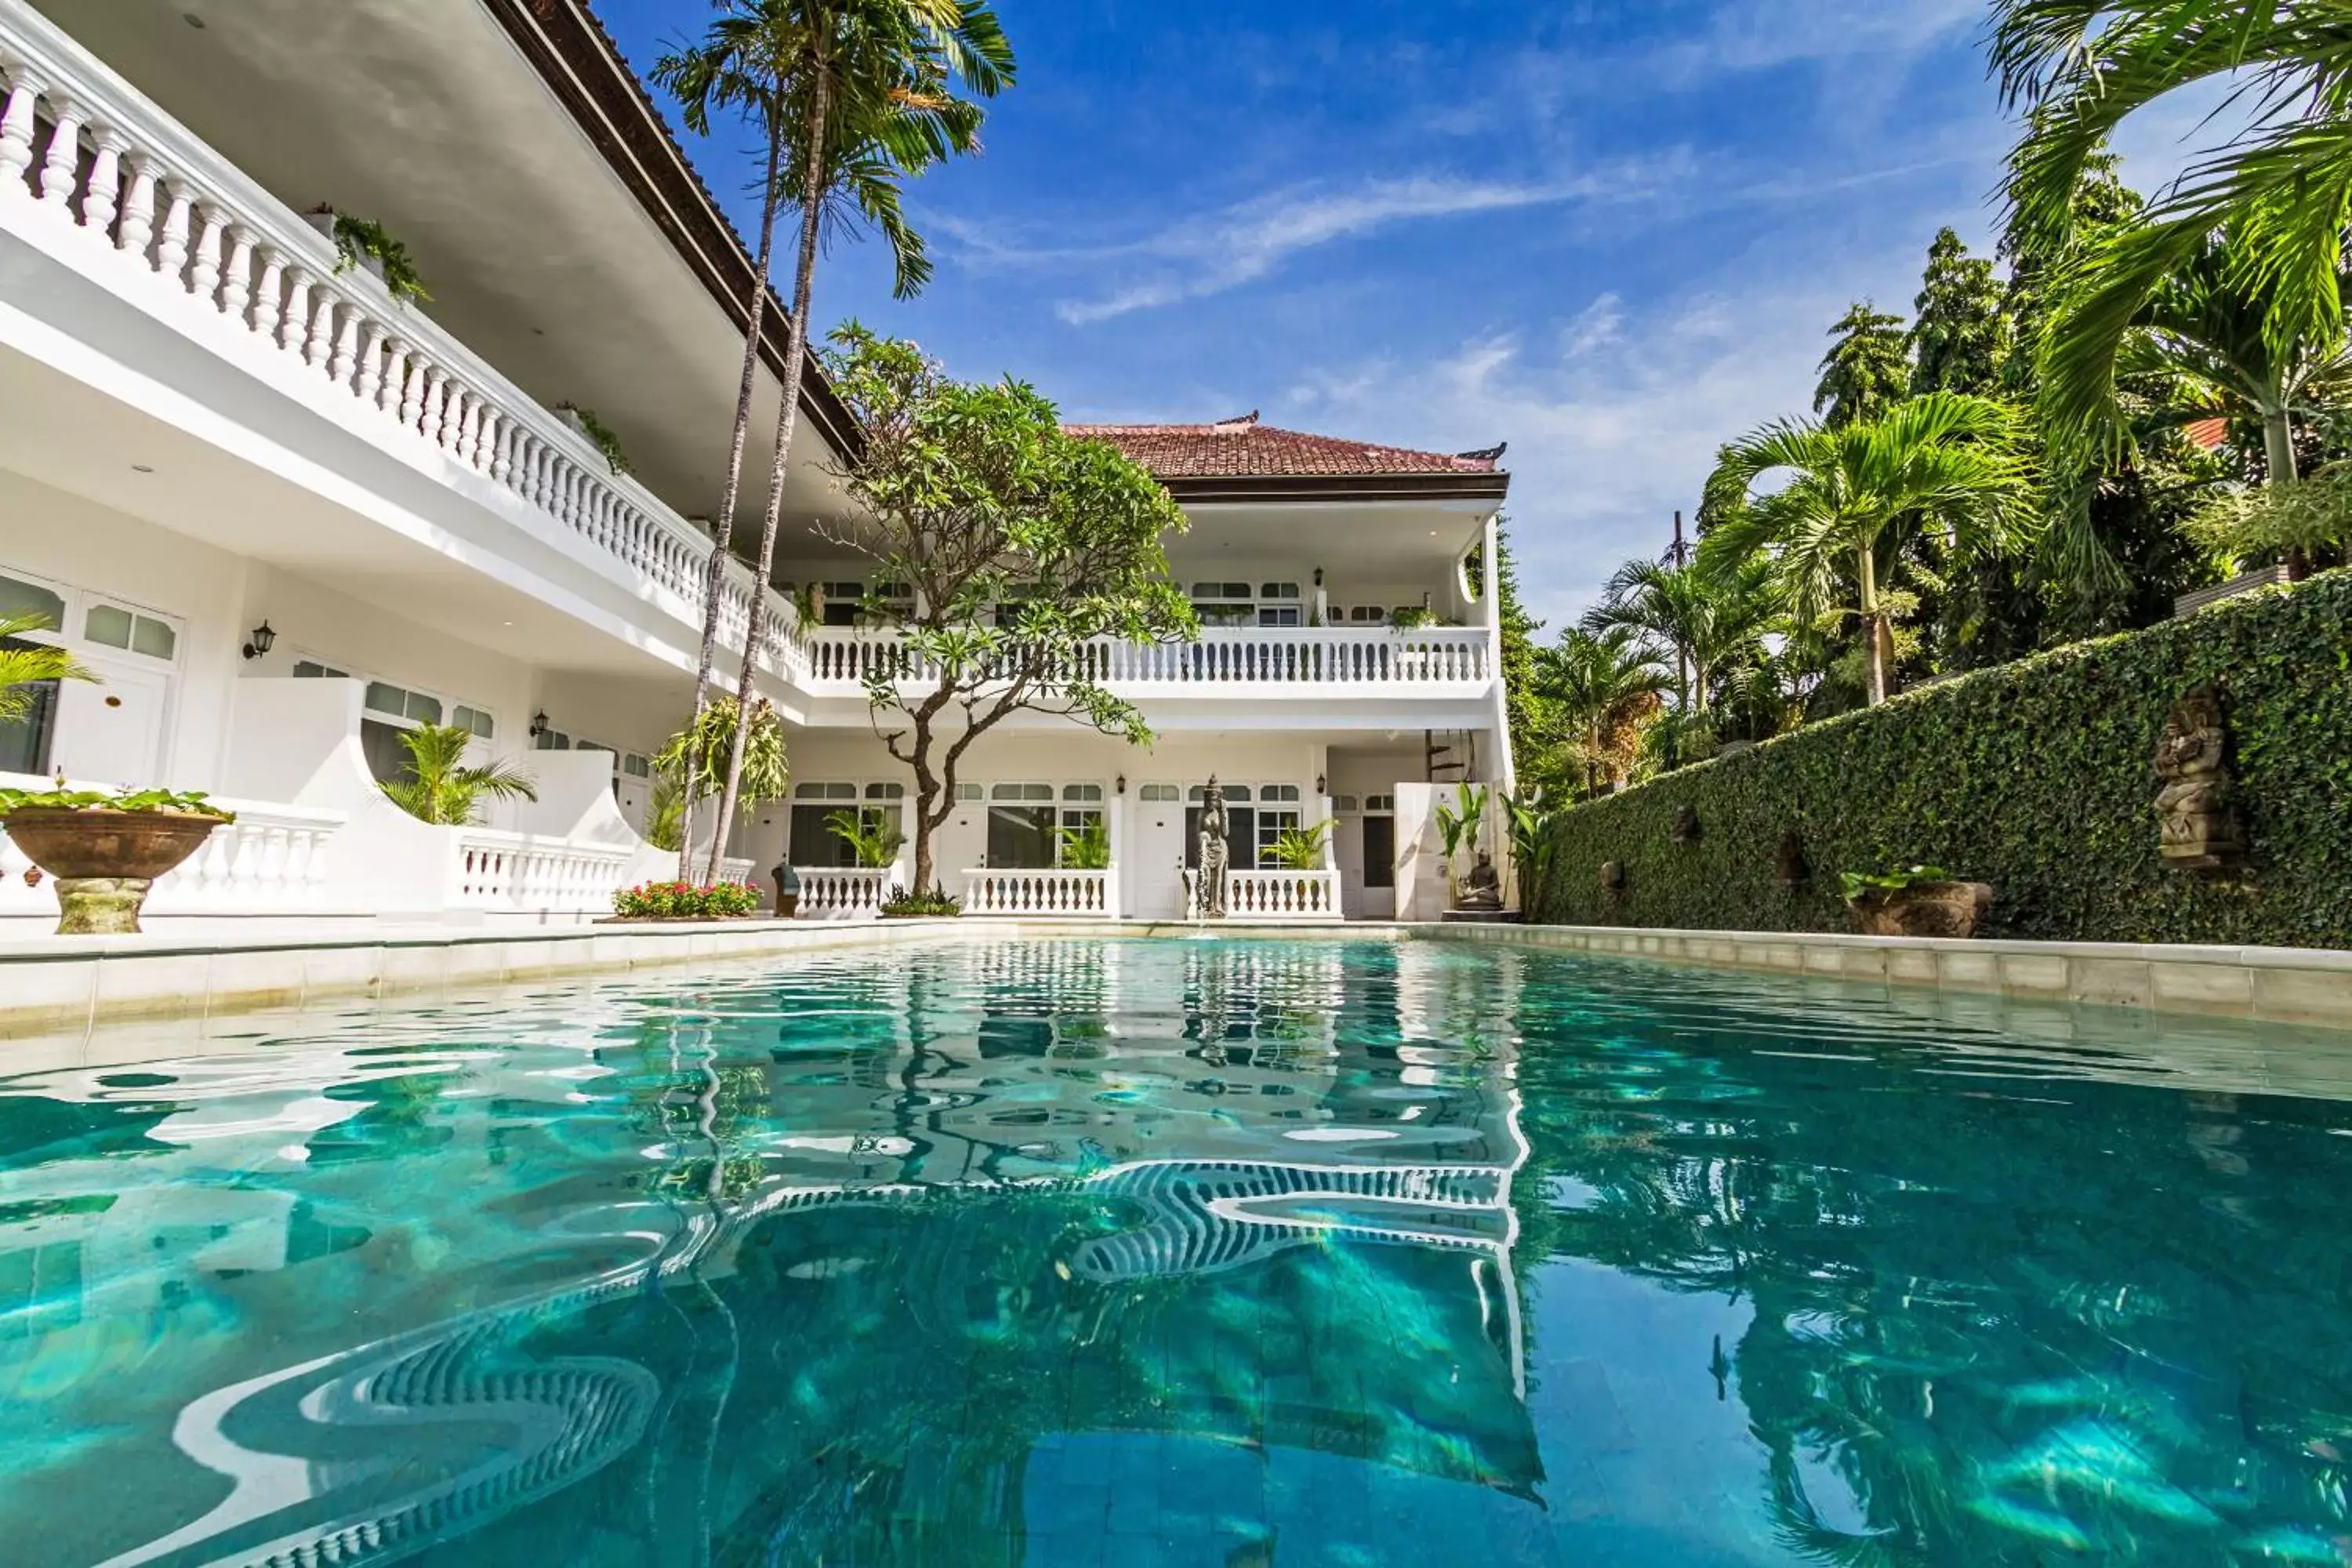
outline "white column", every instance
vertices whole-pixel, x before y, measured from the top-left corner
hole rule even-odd
[[[86,227],[105,236],[115,222],[122,177],[121,160],[131,145],[126,136],[110,126],[94,132],[96,153],[89,183],[83,197],[82,220]]]
[[[145,262],[154,230],[154,211],[159,168],[152,158],[134,152],[126,162],[131,174],[121,205],[121,222],[116,241],[119,249]]]
[[[68,206],[77,180],[80,133],[86,112],[72,99],[56,95],[52,100],[55,112],[54,128],[40,180],[40,193],[42,203],[63,211]]]
[[[1113,790],[1107,814],[1107,826],[1110,855],[1110,869],[1105,879],[1106,919],[1119,920],[1125,904],[1125,885],[1131,873],[1126,850],[1129,796],[1122,791]]]
[[[20,181],[29,168],[37,103],[46,85],[42,79],[20,61],[8,65],[9,89],[4,110],[0,110],[0,186]]]

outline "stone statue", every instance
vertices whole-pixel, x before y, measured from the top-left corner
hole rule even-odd
[[[2210,688],[2200,688],[2173,704],[2157,748],[2157,770],[2163,783],[2155,802],[2160,823],[2160,854],[2167,864],[2181,869],[2205,873],[2226,872],[2242,865],[2245,850],[2242,829],[2231,798],[2231,781],[2226,763],[2227,733],[2219,698]]]
[[[1227,917],[1230,818],[1220,784],[1213,775],[1206,784],[1199,823],[1198,838],[1199,863],[1196,911],[1200,918],[1220,921]]]
[[[1487,852],[1481,850],[1475,864],[1461,886],[1455,907],[1465,910],[1500,910],[1503,901],[1500,879]]]

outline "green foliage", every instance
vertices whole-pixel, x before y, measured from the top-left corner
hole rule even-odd
[[[2011,327],[2005,292],[1990,258],[1970,258],[1954,229],[1942,228],[1931,245],[1908,342],[1913,359],[1910,390],[1915,395],[1938,390],[1990,396],[1999,391],[2001,370],[2010,352]]]
[[[1498,526],[1497,571],[1502,672],[1505,684],[1507,722],[1517,773],[1537,788],[1561,792],[1569,787],[1571,760],[1563,742],[1563,730],[1554,700],[1544,690],[1539,680],[1538,636],[1543,624],[1528,614],[1521,600],[1507,526]]]
[[[911,893],[895,885],[887,893],[880,906],[880,912],[884,918],[955,917],[961,914],[961,900],[937,886]]]
[[[317,211],[333,216],[332,237],[338,254],[337,273],[351,271],[364,259],[373,259],[382,268],[383,284],[395,300],[426,303],[432,299],[403,242],[391,236],[381,224],[321,207]]]
[[[2307,479],[2216,495],[2183,525],[2189,537],[2219,555],[2238,563],[2284,560],[2307,563],[2315,555],[2352,546],[2352,463],[2336,463]]]
[[[701,885],[680,881],[650,882],[615,892],[614,913],[627,919],[695,919],[738,918],[759,912],[760,894],[749,884],[724,882]]]
[[[1441,801],[1434,806],[1434,820],[1442,840],[1444,862],[1450,868],[1459,847],[1465,842],[1475,846],[1489,794],[1484,785],[1475,786],[1465,783],[1457,785],[1456,800],[1451,804]]]
[[[683,847],[683,815],[685,801],[684,791],[677,780],[665,772],[656,778],[648,801],[644,837],[648,845],[675,853]]]
[[[1546,895],[1554,859],[1556,839],[1551,828],[1552,813],[1546,806],[1543,788],[1539,785],[1515,795],[1502,795],[1511,859],[1523,910],[1539,906]]]
[[[1951,880],[1949,874],[1941,868],[1922,864],[1915,865],[1882,874],[1846,869],[1840,873],[1840,892],[1844,900],[1852,902],[1868,892],[1896,892],[1916,885]]]
[[[401,732],[400,741],[409,755],[409,777],[382,783],[381,789],[394,805],[421,821],[436,826],[467,826],[478,823],[480,804],[486,799],[520,798],[537,800],[535,787],[529,776],[509,763],[469,765],[463,761],[472,737],[470,730],[457,726],[423,725]]]
[[[1111,847],[1106,825],[1098,818],[1087,820],[1076,827],[1056,828],[1061,868],[1068,869],[1089,870],[1107,870],[1111,865]]]
[[[1277,834],[1270,847],[1270,854],[1277,868],[1292,871],[1308,871],[1320,869],[1324,863],[1330,824],[1327,821],[1302,827],[1285,828]]]
[[[1401,606],[1392,611],[1387,622],[1391,629],[1398,631],[1417,629],[1436,625],[1437,619],[1434,611],[1425,606]]]
[[[865,868],[885,868],[893,863],[903,842],[903,836],[887,814],[846,808],[827,815],[824,826],[839,840],[851,849],[856,866]]]
[[[148,812],[205,816],[226,824],[236,821],[234,813],[210,804],[205,792],[177,792],[160,789],[106,791],[70,791],[61,787],[46,791],[0,789],[0,821],[16,811],[27,809]]]
[[[1832,346],[1822,361],[1812,409],[1831,429],[1875,418],[1908,395],[1913,376],[1903,318],[1876,311],[1868,302],[1856,302],[1831,330]]]
[[[1833,877],[1784,888],[1775,877],[1782,836],[1798,834],[1809,864],[1826,869],[1923,863],[1959,868],[1997,889],[1983,935],[2066,940],[2154,941],[2344,947],[2352,938],[2352,571],[2331,571],[2291,588],[2251,595],[2147,630],[2078,644],[1918,690],[1558,815],[1550,829],[1552,865],[1538,918],[1564,923],[1829,931],[1849,929]],[[2159,856],[2155,752],[2171,703],[2200,685],[2219,692],[2231,734],[2234,795],[2244,816],[2252,860],[2242,880],[2208,880],[2166,868]],[[1688,843],[1670,837],[1678,807],[1695,806],[1703,832]],[[1599,868],[1612,859],[1627,868],[1621,895],[1603,888]]]
[[[727,761],[734,742],[737,704],[733,695],[713,695],[692,724],[671,737],[654,760],[661,773],[686,785],[696,801],[716,795],[723,786]],[[782,799],[790,780],[781,717],[765,699],[756,699],[752,707],[752,721],[746,741],[740,795],[747,804]]]
[[[26,688],[50,681],[70,679],[96,682],[100,679],[62,648],[38,644],[16,647],[0,647],[0,725],[23,721],[32,711],[32,695]],[[26,633],[56,629],[44,615],[0,616],[0,644]]]
[[[618,437],[592,409],[574,404],[566,403],[559,405],[559,411],[570,413],[577,421],[583,433],[604,458],[611,472],[616,477],[635,472]]]
[[[1559,715],[1588,794],[1624,775],[1639,745],[1639,726],[1657,711],[1670,679],[1655,654],[1630,626],[1617,626],[1597,633],[1576,628],[1565,629],[1555,647],[1538,650],[1537,687]]]

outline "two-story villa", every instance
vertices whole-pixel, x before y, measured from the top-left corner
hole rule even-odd
[[[752,263],[583,0],[0,1],[0,614],[35,612],[102,679],[40,691],[30,721],[0,729],[0,774],[211,790],[240,813],[150,904],[157,921],[581,920],[673,859],[643,842],[656,751],[688,716],[709,551],[728,544],[720,670],[738,662],[754,583],[740,559],[755,540],[784,331],[772,301],[742,512],[714,527]],[[1160,740],[1143,750],[1042,717],[987,735],[969,756],[939,863],[975,912],[1182,917],[1189,803],[1213,773],[1234,806],[1238,910],[1291,919],[1434,913],[1443,892],[1425,827],[1434,794],[1509,776],[1494,609],[1494,520],[1508,482],[1492,454],[1434,456],[1275,430],[1250,417],[1211,426],[1090,428],[1153,468],[1192,517],[1170,555],[1205,626],[1199,644],[1106,649],[1111,689],[1139,703]],[[862,914],[905,868],[851,868],[825,818],[845,806],[895,816],[908,781],[877,741],[861,683],[860,569],[821,550],[817,524],[846,504],[832,477],[859,436],[821,377],[807,384],[786,494],[787,542],[766,595],[779,632],[761,656],[761,688],[787,720],[793,789],[732,825],[730,871],[760,877],[786,858],[803,868],[804,913]],[[376,786],[404,765],[400,731],[430,721],[469,727],[477,760],[520,760],[539,791],[474,826],[430,827],[394,809]],[[407,247],[431,298],[403,300],[334,241],[335,213],[376,222]],[[0,837],[0,930],[34,931],[54,906]],[[1284,828],[1334,820],[1327,865],[1300,872],[1246,863]],[[1097,820],[1112,846],[1108,870],[1064,866],[1064,828]]]

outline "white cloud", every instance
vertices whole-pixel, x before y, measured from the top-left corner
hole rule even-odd
[[[1598,296],[1569,322],[1562,334],[1563,355],[1572,361],[1616,342],[1622,335],[1623,317],[1622,300],[1613,290]]]
[[[1294,255],[1341,240],[1361,237],[1399,224],[1592,201],[1634,201],[1663,189],[1689,168],[1686,157],[1668,156],[1622,163],[1551,182],[1504,182],[1437,174],[1371,180],[1346,191],[1297,186],[1259,196],[1219,211],[1181,221],[1139,241],[1074,247],[1025,247],[989,237],[953,220],[940,225],[963,246],[967,264],[986,268],[1082,268],[1124,271],[1129,279],[1090,297],[1065,298],[1055,308],[1060,320],[1077,326],[1218,294],[1275,274]]]
[[[1734,0],[1715,9],[1704,31],[1659,49],[1656,63],[1670,77],[1685,80],[1810,61],[1840,61],[1864,56],[1911,57],[1983,20],[1987,10],[1983,0]]]

